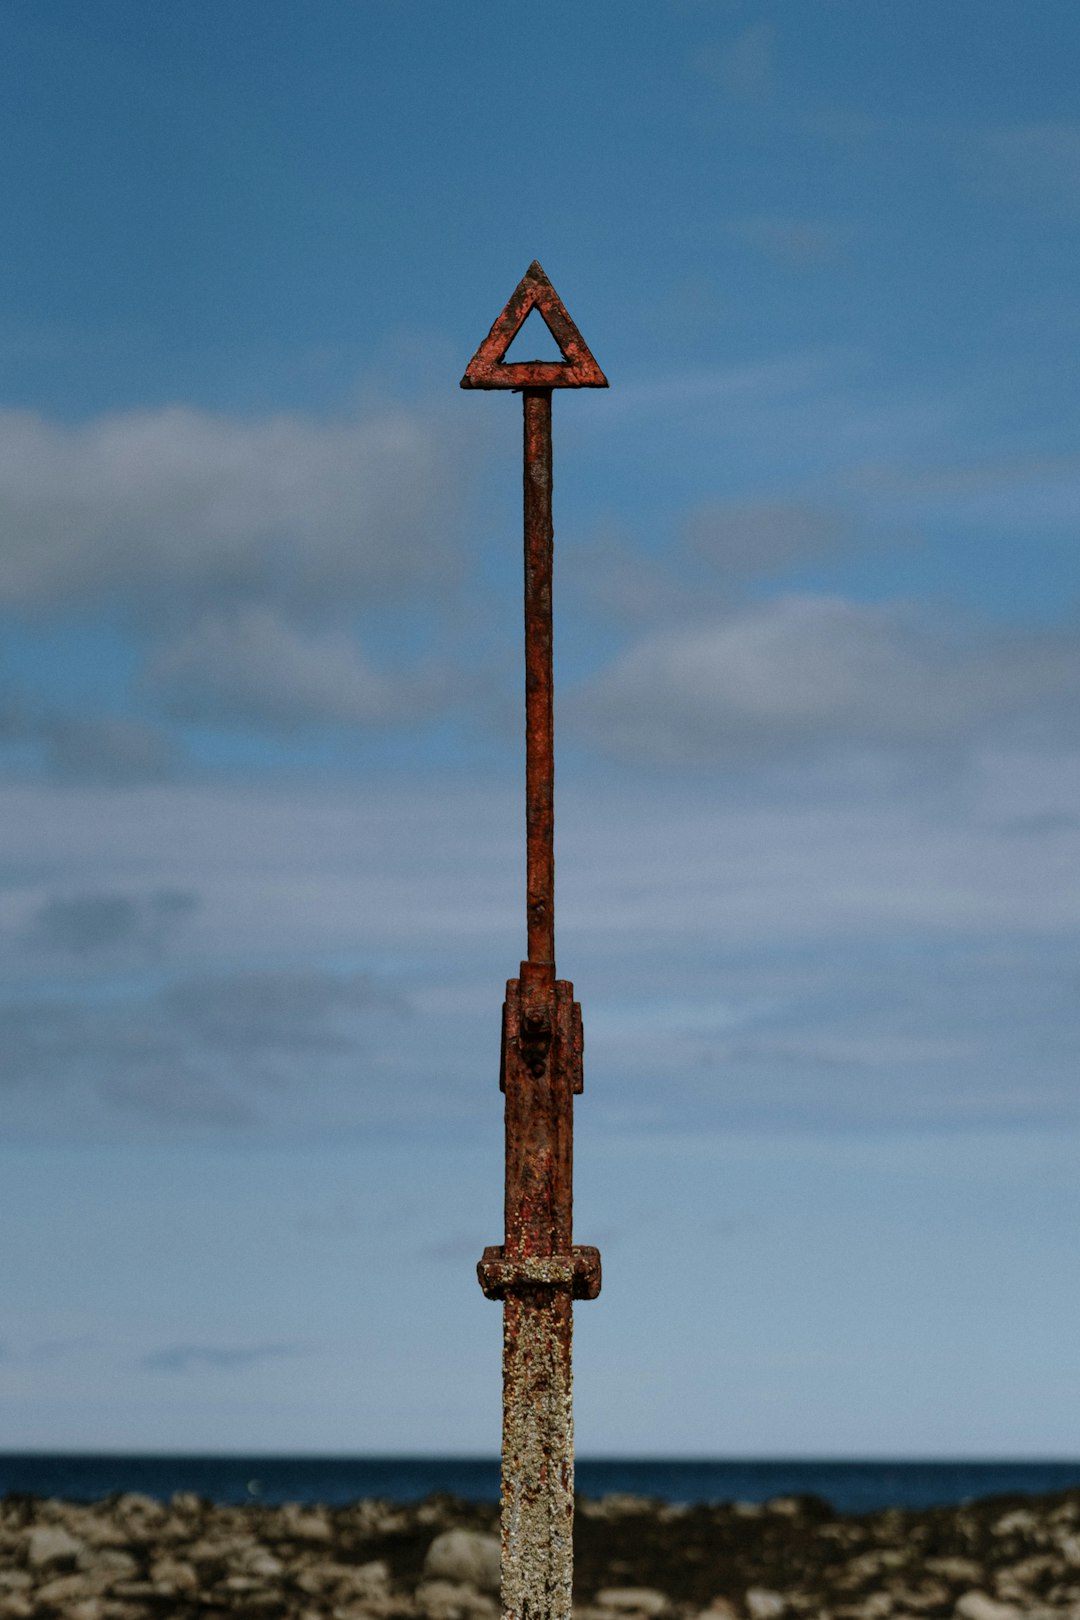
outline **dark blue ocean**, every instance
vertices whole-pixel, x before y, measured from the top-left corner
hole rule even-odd
[[[368,1496],[408,1502],[441,1491],[472,1501],[496,1501],[500,1469],[497,1460],[451,1457],[283,1457],[21,1454],[0,1454],[0,1495],[17,1492],[90,1501],[116,1492],[135,1491],[164,1500],[179,1491],[191,1491],[218,1503],[299,1501],[340,1504]],[[624,1491],[679,1504],[740,1500],[759,1503],[777,1495],[813,1493],[840,1511],[867,1512],[889,1507],[914,1508],[953,1504],[990,1495],[1037,1494],[1080,1485],[1080,1462],[998,1461],[631,1460],[578,1458],[576,1469],[577,1490],[589,1497]]]

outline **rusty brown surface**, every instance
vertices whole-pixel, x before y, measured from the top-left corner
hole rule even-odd
[[[496,389],[501,388],[608,387],[608,382],[539,262],[534,260],[469,364],[461,381],[462,388]],[[505,363],[504,355],[532,309],[538,310],[564,357],[561,362],[529,361]]]
[[[597,1249],[574,1245],[572,1226],[573,1097],[582,1090],[583,1024],[571,983],[556,978],[554,939],[554,793],[552,627],[552,388],[608,384],[539,264],[534,262],[467,369],[462,387],[521,389],[524,415],[524,596],[526,701],[526,892],[527,958],[508,985],[503,1012],[500,1084],[505,1096],[505,1235],[503,1244],[487,1248],[477,1270],[485,1295],[503,1301],[502,1604],[506,1620],[571,1620],[573,1526],[572,1301],[596,1298],[600,1288],[600,1256]],[[538,307],[565,356],[563,363],[504,364],[503,355],[528,313]]]
[[[552,568],[553,556],[551,390],[529,388],[523,392],[524,617],[525,629],[527,894],[528,957],[532,962],[550,964],[554,973],[554,766],[552,640]]]

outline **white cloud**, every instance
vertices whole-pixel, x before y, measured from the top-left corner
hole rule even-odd
[[[178,407],[128,412],[69,427],[29,412],[0,412],[0,603],[19,608],[123,599],[169,616],[193,600],[255,597],[336,606],[342,592],[361,594],[444,581],[457,560],[448,530],[461,488],[448,462],[447,432],[419,414],[392,409],[353,420],[322,420],[293,414],[241,419]]]
[[[310,724],[379,725],[404,720],[438,700],[438,688],[412,678],[391,679],[371,668],[351,635],[335,629],[303,633],[266,605],[252,604],[228,613],[211,613],[152,656],[146,672],[147,684],[161,694],[170,713],[182,719],[230,721],[288,729]]]
[[[981,635],[937,623],[911,610],[864,605],[838,598],[794,595],[704,622],[663,629],[641,639],[578,696],[571,710],[579,730],[603,750],[618,756],[667,763],[710,764],[739,752],[767,753],[781,747],[799,755],[828,743],[887,749],[917,744],[967,745],[987,730],[1013,721],[1056,724],[1067,718],[1080,696],[1080,647],[1065,635]]]

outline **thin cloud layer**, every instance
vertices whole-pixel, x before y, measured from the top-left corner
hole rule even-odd
[[[448,491],[451,505],[459,488],[447,463],[447,434],[418,413],[388,411],[342,422],[284,414],[243,420],[176,405],[167,409],[129,412],[69,427],[29,412],[0,412],[0,603],[11,609],[76,608],[117,600],[138,606],[140,613],[171,619],[184,604],[256,599],[336,609],[344,592],[363,597],[445,580],[457,559],[447,533]]]
[[[140,1362],[141,1369],[162,1373],[185,1373],[198,1370],[229,1371],[248,1369],[260,1363],[303,1354],[298,1346],[287,1343],[269,1342],[242,1346],[181,1343],[165,1346],[144,1355]]]
[[[870,606],[837,598],[793,595],[710,620],[664,628],[642,638],[576,697],[572,710],[576,725],[595,747],[619,757],[663,764],[713,765],[734,754],[768,753],[782,746],[795,757],[834,745],[889,749],[946,744],[964,749],[1001,726],[1057,731],[1071,724],[1080,690],[1080,645],[1066,634],[992,635],[946,625],[912,609]]]
[[[63,994],[31,988],[0,1003],[0,1034],[6,1055],[1,1093],[22,1123],[66,1117],[76,1129],[98,1130],[104,1118],[163,1133],[191,1130],[231,1133],[260,1126],[267,1106],[276,1117],[313,1118],[324,1126],[336,1111],[324,1094],[348,1079],[362,1097],[366,1089],[357,1073],[372,1031],[399,1030],[404,1003],[363,976],[310,967],[194,973],[156,985],[131,975],[66,986]]]
[[[391,678],[376,671],[364,657],[354,636],[337,627],[305,632],[288,623],[268,605],[252,604],[229,613],[208,613],[184,634],[162,647],[150,660],[145,674],[146,686],[160,695],[169,713],[178,719],[230,723],[289,730],[309,725],[380,726],[409,720],[440,702],[439,685],[414,677]]]
[[[808,777],[799,797],[682,781],[564,783],[558,817],[560,961],[587,1001],[589,1128],[616,1135],[681,1129],[874,1130],[1074,1121],[1078,997],[1073,963],[1080,920],[1078,791],[1080,757],[1056,752],[984,756],[960,789],[891,792]],[[81,869],[92,836],[103,880],[98,896],[125,894],[142,908],[200,874],[199,900],[168,959],[157,957],[126,912],[86,913],[74,888],[8,900],[54,940],[48,953],[8,941],[13,980],[0,1010],[0,1123],[14,1139],[290,1142],[387,1129],[430,1140],[498,1132],[496,1081],[500,984],[521,955],[519,798],[501,785],[410,782],[336,793],[312,786],[268,797],[255,789],[168,786],[149,791],[8,789],[0,803],[0,863],[45,871]],[[152,877],[144,891],[104,884],[107,871]]]
[[[91,893],[68,896],[52,896],[39,906],[22,937],[30,949],[77,958],[88,958],[118,951],[158,954],[198,904],[197,896],[190,892],[163,889],[147,897],[117,893]]]

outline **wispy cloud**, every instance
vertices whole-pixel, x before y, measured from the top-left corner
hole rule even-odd
[[[372,726],[399,723],[433,711],[447,702],[454,687],[448,677],[414,675],[391,677],[376,671],[365,658],[354,636],[338,627],[301,631],[265,604],[252,604],[231,613],[212,612],[151,656],[145,675],[146,685],[161,696],[169,712],[180,719],[255,725],[290,731],[308,725]]]
[[[159,1129],[236,1130],[260,1125],[261,1103],[285,1090],[289,1109],[303,1101],[294,1084],[302,1069],[308,1094],[307,1116],[319,1121],[318,1092],[353,1079],[352,1111],[363,1108],[368,1089],[357,1073],[371,1024],[400,1021],[402,998],[383,991],[366,977],[311,969],[233,972],[184,977],[159,987],[125,979],[67,986],[65,993],[24,991],[0,1002],[0,1030],[6,1054],[2,1088],[11,1102],[28,1101],[28,1087],[51,1094],[55,1103],[84,1117],[101,1109]],[[96,910],[62,917],[61,936],[116,940],[119,917]]]
[[[6,538],[0,560],[0,603],[17,608],[121,600],[171,622],[179,610],[210,602],[269,600],[287,606],[336,607],[344,592],[356,598],[444,582],[459,560],[447,528],[447,491],[460,491],[460,480],[445,477],[449,433],[417,413],[390,411],[338,422],[285,414],[245,420],[180,406],[101,417],[73,428],[27,412],[0,412],[0,525]]]
[[[22,932],[23,942],[32,949],[75,958],[86,958],[119,951],[156,955],[198,906],[198,896],[190,891],[160,890],[147,896],[118,893],[90,893],[52,896],[38,907]]]
[[[264,1362],[288,1358],[307,1353],[303,1348],[293,1344],[269,1342],[245,1346],[230,1346],[182,1343],[166,1346],[142,1356],[140,1365],[144,1370],[163,1373],[183,1373],[200,1370],[219,1371],[236,1371]]]
[[[869,606],[837,598],[790,595],[766,604],[661,629],[643,637],[578,694],[571,709],[577,729],[599,748],[624,758],[651,762],[713,764],[745,751],[767,753],[780,745],[796,757],[833,745],[884,749],[943,744],[966,748],[1003,726],[1034,726],[1069,732],[1080,696],[1080,641],[1063,634],[1004,635],[958,623],[951,626],[914,608]]]

